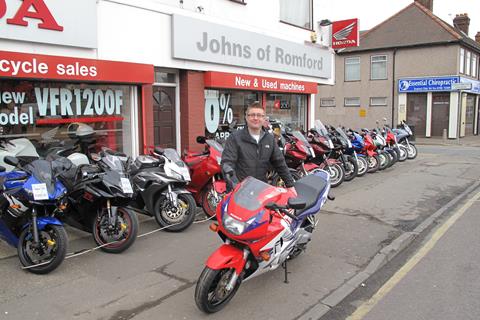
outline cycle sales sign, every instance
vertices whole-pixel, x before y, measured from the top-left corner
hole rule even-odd
[[[443,77],[439,77],[417,78],[406,78],[398,80],[398,89],[399,93],[427,92],[449,91],[453,91],[452,84],[460,82],[460,77],[456,76],[447,76]]]

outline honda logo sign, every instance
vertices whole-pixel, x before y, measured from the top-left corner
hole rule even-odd
[[[350,47],[354,47],[359,46],[359,23],[358,19],[348,19],[350,20],[345,20],[333,22],[332,27],[332,49],[338,49]]]

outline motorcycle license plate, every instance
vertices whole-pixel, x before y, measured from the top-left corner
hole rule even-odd
[[[127,178],[121,178],[121,186],[124,193],[133,193],[132,185],[131,184],[129,179]]]
[[[47,188],[45,183],[42,183],[38,184],[32,184],[32,191],[34,200],[48,200],[49,198]]]

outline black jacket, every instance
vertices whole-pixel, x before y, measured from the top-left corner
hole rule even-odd
[[[247,127],[235,132],[227,139],[222,156],[222,168],[228,165],[234,170],[237,179],[241,181],[247,177],[252,176],[258,179],[266,182],[267,178],[266,175],[268,170],[273,167],[284,181],[287,188],[294,186],[294,181],[286,164],[285,159],[272,134],[262,131],[260,139],[258,143],[250,134]]]

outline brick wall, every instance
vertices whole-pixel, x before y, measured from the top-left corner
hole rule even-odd
[[[180,108],[181,146],[181,151],[187,150],[196,152],[198,151],[202,151],[204,147],[196,142],[196,137],[205,135],[204,106],[204,102],[205,98],[204,93],[204,73],[196,71],[180,71]]]

